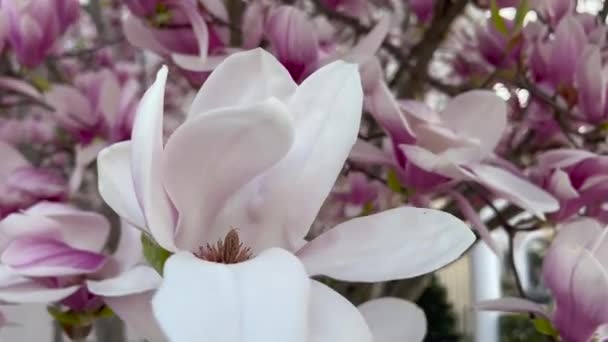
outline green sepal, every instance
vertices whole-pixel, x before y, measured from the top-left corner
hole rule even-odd
[[[535,318],[534,320],[533,318],[533,323],[537,331],[542,334],[548,336],[555,337],[559,337],[559,334],[557,330],[552,324],[550,321],[544,318]]]
[[[144,257],[153,268],[161,275],[163,274],[163,270],[166,260],[173,254],[166,250],[159,245],[145,233],[141,233],[141,240],[143,252]]]

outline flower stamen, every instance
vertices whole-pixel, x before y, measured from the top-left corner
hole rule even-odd
[[[199,252],[195,254],[199,258],[207,261],[228,264],[236,264],[250,259],[252,255],[250,247],[243,247],[243,244],[240,240],[237,230],[233,228],[228,232],[223,240],[218,240],[215,245],[208,244],[203,247],[199,247]]]

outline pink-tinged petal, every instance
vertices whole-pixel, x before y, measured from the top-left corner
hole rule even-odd
[[[427,322],[424,311],[415,304],[402,299],[386,297],[369,301],[362,304],[358,308],[364,317],[374,337],[373,342],[422,342],[426,334]]]
[[[80,285],[76,285],[63,288],[49,288],[39,283],[27,278],[21,276],[14,270],[3,264],[0,268],[0,301],[14,303],[52,303],[67,297],[79,290]]]
[[[575,149],[556,149],[554,150],[550,150],[541,154],[537,159],[537,164],[544,170],[548,170],[554,168],[565,168],[583,161],[584,160],[590,158],[594,158],[598,156],[591,152],[583,150]]]
[[[568,293],[566,299],[555,291],[556,279],[553,277],[548,278],[546,283],[556,298],[556,308],[553,316],[554,324],[564,338],[570,341],[587,341],[591,336],[598,326],[608,321],[608,274],[599,261],[586,250],[580,249],[571,252],[578,254],[574,268],[570,270],[564,268],[565,272],[559,272],[564,279],[560,282],[569,281]]]
[[[395,163],[391,156],[385,151],[374,145],[368,142],[358,139],[352,149],[348,159],[351,161],[367,164],[375,164],[393,166],[395,165]]]
[[[356,140],[360,124],[363,98],[360,79],[356,65],[338,61],[321,68],[303,82],[290,102],[289,107],[295,117],[296,135],[294,144],[288,155],[274,168],[266,176],[265,182],[274,189],[271,207],[279,208],[285,205],[284,218],[281,222],[284,227],[288,227],[292,242],[303,238],[307,233],[321,206],[330,192]]]
[[[460,167],[455,162],[463,159],[462,155],[473,154],[473,150],[469,149],[463,149],[461,154],[456,153],[460,150],[454,149],[449,150],[452,153],[437,154],[415,145],[402,145],[398,146],[407,158],[407,160],[423,170],[457,180],[463,179],[471,176],[470,172]]]
[[[177,129],[167,141],[163,173],[165,187],[179,215],[176,245],[183,249],[195,251],[207,242],[223,238],[230,229],[230,225],[213,227],[213,219],[229,197],[254,178],[268,169],[286,155],[292,145],[294,137],[293,120],[286,106],[277,100],[272,98],[264,102],[254,105],[219,109],[191,119]],[[236,226],[246,234],[247,226]]]
[[[469,167],[470,171],[475,174],[475,180],[501,196],[544,220],[544,213],[554,212],[559,209],[559,203],[553,196],[535,185],[509,172],[499,168],[487,165],[474,165]]]
[[[533,313],[544,317],[548,317],[548,313],[545,306],[522,298],[507,297],[503,298],[484,301],[475,304],[475,308],[479,310],[490,311],[495,311],[517,313]]]
[[[0,184],[16,169],[20,167],[29,166],[29,162],[24,158],[18,150],[7,143],[0,141],[0,159],[3,161],[0,164]]]
[[[62,203],[40,202],[24,211],[11,214],[0,222],[0,230],[7,236],[13,237],[32,236],[43,236],[56,238],[75,248],[95,252],[101,251],[105,245],[110,229],[110,225],[107,219],[100,213],[84,211]]]
[[[132,268],[113,278],[98,280],[87,280],[86,283],[90,292],[94,294],[106,297],[119,297],[146,292],[158,288],[162,280],[159,274],[151,267],[143,265],[139,265]]]
[[[564,84],[572,84],[574,79],[578,63],[588,41],[583,27],[579,20],[573,16],[569,16],[562,19],[555,30],[554,39],[551,46],[551,52],[548,63],[552,72],[551,76],[555,85]]]
[[[501,255],[501,251],[498,247],[492,235],[490,230],[482,220],[476,210],[472,206],[466,198],[459,193],[455,192],[450,192],[451,197],[455,200],[456,203],[463,215],[472,225],[475,230],[476,230],[483,240],[497,256]]]
[[[255,234],[243,240],[252,242],[248,244],[258,250],[270,247],[279,247],[294,250],[300,247],[322,204],[328,195],[356,139],[361,112],[361,90],[356,65],[341,62],[336,62],[324,67],[305,80],[289,104],[290,111],[295,115],[295,141],[289,153],[278,163],[260,177],[239,191],[221,213],[216,224],[223,229],[232,226],[242,229],[243,234]]]
[[[171,341],[197,341],[202,340],[236,342],[259,341],[284,341],[303,342],[308,341],[308,321],[310,293],[310,281],[300,262],[291,253],[278,249],[270,249],[246,262],[230,265],[207,262],[199,259],[188,253],[179,253],[169,258],[165,266],[164,280],[153,300],[154,313],[163,330]]]
[[[22,80],[15,78],[4,77],[0,77],[0,88],[7,91],[11,91],[16,93],[25,95],[26,96],[40,101],[44,101],[42,94],[34,87],[28,83]]]
[[[75,146],[75,165],[69,180],[69,190],[71,195],[76,194],[80,189],[85,171],[92,162],[96,160],[98,153],[106,146],[106,142],[102,141],[95,141],[85,146],[79,144]]]
[[[128,42],[134,46],[144,49],[150,50],[161,55],[169,55],[170,51],[157,41],[152,32],[152,31],[147,28],[144,23],[135,16],[128,14],[123,21],[123,32]]]
[[[157,242],[167,250],[176,250],[173,239],[175,227],[172,206],[166,194],[162,183],[163,133],[163,112],[165,85],[167,77],[167,67],[163,66],[159,71],[155,82],[145,93],[139,104],[133,128],[131,144],[131,167],[135,191],[144,215],[148,227]]]
[[[188,114],[189,118],[205,113],[213,109],[259,103],[271,97],[284,101],[294,93],[297,87],[286,69],[270,54],[262,49],[258,48],[253,50],[236,53],[228,57],[212,72],[199,91],[193,102]]]
[[[35,277],[52,276],[63,276],[76,275],[94,272],[102,267],[106,260],[106,256],[96,253],[73,248],[62,242],[46,238],[24,237],[12,241],[4,251],[1,257],[1,261],[14,269],[22,275]]]
[[[152,299],[155,293],[154,290],[142,293],[119,297],[108,297],[104,298],[104,302],[111,308],[114,313],[124,321],[129,330],[133,330],[138,337],[140,336],[151,342],[162,341],[168,341],[160,327],[153,314],[152,303]]]
[[[395,144],[407,144],[415,142],[414,134],[409,124],[405,119],[394,96],[385,82],[381,82],[374,89],[373,93],[366,96],[365,103],[365,107],[372,115],[377,122],[389,133]]]
[[[493,92],[480,90],[476,90],[467,92],[450,100],[445,108],[440,115],[446,126],[462,136],[478,140],[482,151],[482,155],[486,155],[492,152],[502,137],[507,125],[507,108],[506,103]]]
[[[572,183],[568,174],[560,169],[556,169],[553,173],[548,180],[547,189],[559,199],[562,200],[570,200],[578,198],[580,195],[578,191],[574,187]]]
[[[390,29],[391,17],[388,15],[383,15],[371,32],[361,39],[359,41],[343,58],[346,61],[359,64],[365,63],[366,61],[374,56],[382,44]]]
[[[323,284],[315,280],[311,280],[311,299],[309,315],[310,323],[310,329],[308,342],[372,342],[372,335],[363,317],[356,307],[340,294]]]
[[[242,22],[243,48],[246,49],[252,49],[260,45],[263,38],[265,15],[265,9],[263,4],[259,2],[253,2],[248,5],[243,14]]]
[[[408,120],[414,123],[440,124],[442,120],[439,114],[429,106],[423,102],[410,100],[399,100],[399,105]]]
[[[589,45],[585,50],[577,66],[576,79],[579,97],[579,106],[585,116],[590,119],[601,120],[604,115],[604,111],[606,104],[607,84],[601,71],[602,67],[602,63],[599,46]]]
[[[148,231],[143,214],[136,195],[133,180],[131,165],[131,151],[132,143],[129,141],[114,144],[102,150],[98,155],[97,159],[98,187],[100,195],[104,200],[119,216],[139,229]]]
[[[385,211],[378,214],[354,219],[341,224],[321,235],[304,246],[297,253],[311,276],[326,275],[340,280],[374,282],[415,277],[435,270],[457,259],[475,241],[475,237],[467,225],[452,215],[441,211],[408,207],[403,207]]]
[[[184,1],[178,3],[184,13],[185,13],[189,20],[197,42],[199,51],[198,55],[188,55],[175,53],[171,55],[172,59],[179,67],[192,71],[208,71],[212,70],[206,62],[209,46],[209,34],[207,25],[198,11],[196,5]]]

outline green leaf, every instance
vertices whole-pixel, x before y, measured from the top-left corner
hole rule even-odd
[[[503,17],[500,14],[500,10],[497,4],[496,0],[491,0],[491,20],[495,27],[498,31],[506,36],[510,35],[509,34],[509,31],[507,27]]]
[[[555,329],[550,321],[544,318],[537,318],[532,320],[535,327],[538,332],[544,335],[555,337],[558,337],[559,335],[558,331]]]
[[[172,253],[166,250],[159,245],[145,233],[141,233],[141,241],[143,249],[143,253],[145,258],[149,263],[158,273],[162,275],[165,262],[172,254]]]
[[[387,185],[393,192],[401,194],[405,193],[405,191],[401,185],[397,175],[395,171],[391,169],[391,170],[388,171],[387,178]]]
[[[524,20],[530,9],[530,5],[528,0],[521,0],[519,6],[518,4],[517,11],[515,17],[515,28],[516,32],[518,32],[523,28]]]

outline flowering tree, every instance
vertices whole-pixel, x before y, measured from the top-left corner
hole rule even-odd
[[[473,303],[476,309],[527,313],[541,334],[553,341],[584,341],[608,339],[608,250],[604,225],[608,223],[608,169],[606,137],[608,118],[608,77],[605,73],[608,2],[575,0],[412,0],[402,1],[330,0],[275,1],[265,0],[0,0],[0,300],[5,304],[43,303],[67,339],[87,340],[100,318],[117,317],[135,334],[150,341],[230,341],[375,342],[424,341],[428,316],[412,302],[421,292],[403,290],[405,284],[427,286],[428,275],[465,255],[474,243],[484,244],[503,257],[495,232],[502,229],[508,237],[507,264],[516,281],[518,296]],[[525,289],[515,262],[518,235],[550,230],[553,242],[543,260],[542,278],[552,297],[551,304],[534,302]],[[0,323],[18,325],[8,315]]]

